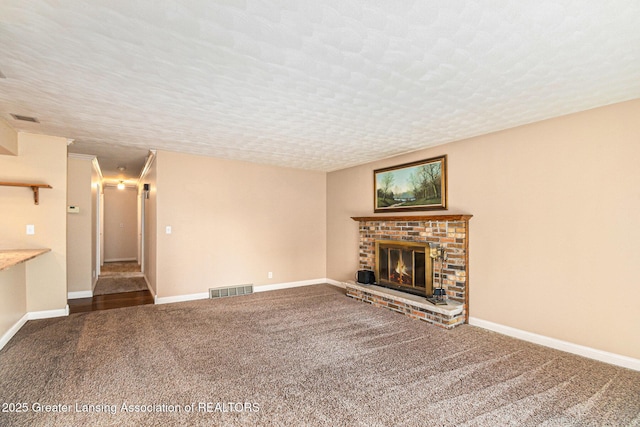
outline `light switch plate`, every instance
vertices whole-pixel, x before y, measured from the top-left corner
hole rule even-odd
[[[35,226],[33,225],[27,225],[26,228],[26,234],[29,235],[34,235],[35,233]]]
[[[170,226],[166,226],[166,234],[171,234],[172,232],[172,227]]]

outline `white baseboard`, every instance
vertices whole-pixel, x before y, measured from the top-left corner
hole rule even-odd
[[[292,288],[313,285],[319,284],[326,283],[328,279],[324,278],[314,279],[301,281],[280,283],[277,284],[261,285],[254,286],[254,292],[262,292],[276,290]]]
[[[89,298],[93,297],[93,291],[89,290],[90,291],[80,291],[68,292],[68,299],[72,299]]]
[[[67,304],[64,309],[51,310],[32,312],[28,312],[21,318],[4,334],[0,338],[0,351],[10,340],[24,325],[29,320],[33,320],[57,317],[69,316],[69,307]]]
[[[0,349],[4,348],[4,347],[10,340],[21,328],[29,319],[29,313],[26,313],[23,317],[16,322],[5,334],[0,337]]]
[[[51,318],[69,316],[69,307],[67,304],[64,309],[48,310],[44,311],[28,312],[28,320],[33,320]]]
[[[502,325],[481,319],[470,317],[469,324],[475,326],[515,338],[563,351],[607,363],[631,369],[636,371],[640,371],[640,360],[633,358],[592,348],[537,334]]]
[[[154,298],[156,304],[165,304],[170,303],[191,301],[196,300],[205,299],[209,298],[209,292],[200,293],[183,295],[165,297],[158,297],[157,294]]]

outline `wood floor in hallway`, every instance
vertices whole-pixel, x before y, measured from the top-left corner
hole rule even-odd
[[[86,312],[136,306],[149,304],[153,304],[154,300],[151,293],[148,289],[134,292],[127,292],[99,295],[87,298],[73,299],[68,300],[69,309],[71,314],[75,313]],[[101,273],[100,277],[125,277],[130,274],[132,277],[140,275],[140,266],[135,262],[106,262],[101,268]]]
[[[96,296],[89,298],[85,298],[68,300],[69,308],[71,314],[76,313],[103,310],[126,307],[136,306],[155,303],[153,297],[149,290],[143,290],[145,291],[129,292]]]

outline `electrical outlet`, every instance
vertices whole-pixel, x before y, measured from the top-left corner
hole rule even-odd
[[[271,279],[273,278],[273,272],[268,272],[268,278]]]
[[[26,234],[29,235],[34,235],[35,233],[35,226],[33,225],[27,225],[26,228]]]

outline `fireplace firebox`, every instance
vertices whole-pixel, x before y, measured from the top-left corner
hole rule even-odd
[[[376,276],[378,280],[378,285],[425,297],[433,295],[433,261],[430,255],[430,245],[426,243],[385,240],[377,240],[375,244],[376,264]]]

